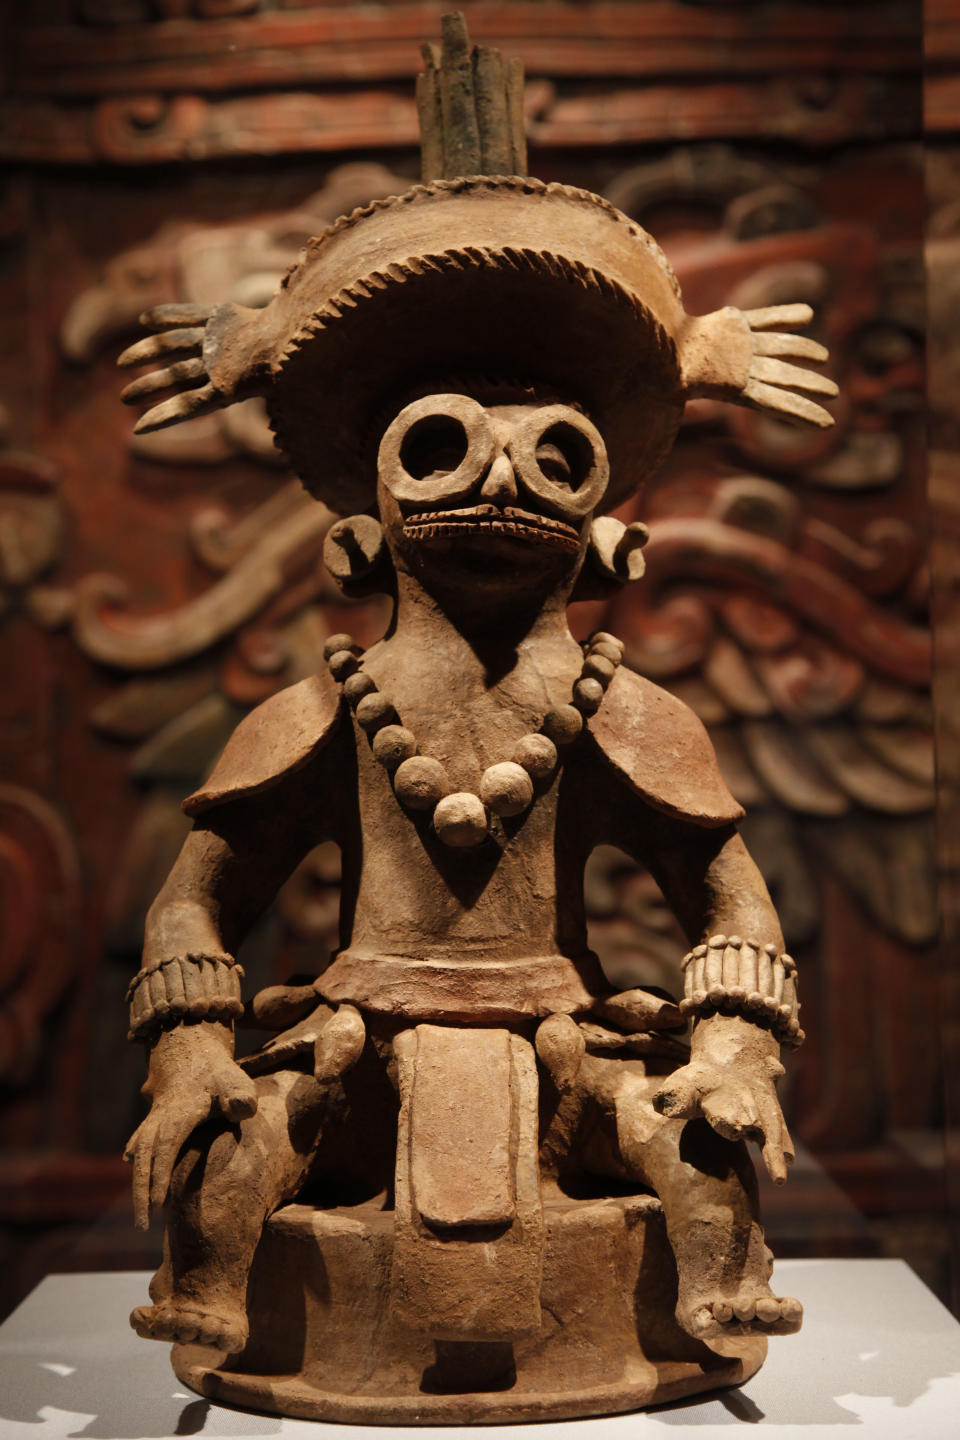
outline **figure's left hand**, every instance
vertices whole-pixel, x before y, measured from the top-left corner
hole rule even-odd
[[[762,1155],[771,1179],[782,1184],[794,1157],[793,1147],[775,1090],[775,1080],[784,1073],[783,1068],[773,1056],[765,1056],[749,1063],[733,1066],[718,1063],[706,1057],[695,1058],[666,1078],[653,1098],[654,1108],[667,1117],[682,1119],[705,1118],[717,1133],[729,1140],[753,1139],[762,1145]]]

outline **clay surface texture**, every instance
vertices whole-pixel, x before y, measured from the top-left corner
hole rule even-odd
[[[419,90],[425,184],[347,216],[311,243],[264,310],[165,306],[145,317],[155,334],[126,352],[125,363],[161,365],[129,386],[130,400],[173,391],[139,422],[147,430],[261,394],[278,439],[310,490],[342,515],[325,542],[328,567],[348,598],[383,591],[394,601],[387,634],[365,651],[346,632],[329,637],[315,674],[270,699],[240,724],[207,781],[184,804],[195,825],[150,912],[141,970],[130,985],[131,1034],[148,1048],[150,1112],[129,1143],[138,1224],[166,1205],[165,1258],[131,1324],[142,1336],[172,1342],[176,1374],[209,1397],[296,1416],[403,1424],[504,1421],[620,1412],[746,1379],[763,1362],[768,1338],[798,1330],[802,1306],[772,1285],[747,1142],[757,1142],[773,1180],[784,1181],[793,1152],[776,1094],[781,1047],[800,1044],[796,969],[702,724],[682,703],[629,668],[612,633],[577,643],[566,622],[570,599],[606,597],[642,576],[646,528],[604,514],[634,491],[670,448],[686,398],[709,395],[826,426],[832,382],[795,362],[827,358],[819,345],[791,332],[811,317],[805,305],[689,318],[663,253],[639,227],[594,195],[525,178],[518,71],[490,50],[472,50],[456,15],[427,55]],[[583,868],[596,845],[615,845],[651,873],[690,940],[681,995],[612,990],[587,942]],[[343,853],[340,948],[314,979],[245,996],[237,950],[284,880],[314,847],[333,840]],[[234,1025],[263,1031],[260,1048],[236,1061]]]

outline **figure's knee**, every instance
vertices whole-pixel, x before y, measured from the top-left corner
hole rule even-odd
[[[752,1198],[757,1192],[756,1175],[745,1140],[732,1141],[723,1137],[703,1117],[683,1122],[678,1137],[678,1156],[682,1165],[707,1182],[743,1191]]]
[[[644,1080],[621,1085],[616,1098],[616,1126],[617,1148],[625,1173],[653,1189],[668,1212],[677,1213],[706,1206],[741,1214],[755,1209],[757,1190],[756,1176],[745,1142],[725,1139],[702,1116],[691,1120],[664,1116],[651,1103],[659,1081]]]
[[[286,1073],[261,1077],[256,1080],[258,1107],[254,1114],[237,1123],[214,1118],[198,1128],[188,1140],[175,1166],[171,1186],[171,1200],[176,1204],[185,1205],[202,1193],[207,1200],[221,1193],[242,1198],[238,1210],[245,1204],[270,1208],[287,1197],[291,1186],[298,1184],[320,1135],[322,1115],[311,1076]],[[305,1136],[308,1117],[312,1120],[312,1137]],[[292,1136],[292,1116],[296,1117],[296,1137]]]

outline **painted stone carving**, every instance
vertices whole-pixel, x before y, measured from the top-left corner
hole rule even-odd
[[[311,493],[342,514],[324,546],[331,571],[348,595],[386,590],[395,606],[387,634],[365,654],[346,633],[329,638],[318,674],[266,701],[239,726],[207,781],[184,804],[195,825],[149,916],[142,968],[130,987],[131,1033],[149,1047],[151,1112],[130,1142],[137,1219],[168,1203],[165,1259],[132,1323],[141,1335],[173,1342],[176,1373],[204,1395],[294,1415],[411,1423],[569,1416],[625,1410],[747,1378],[764,1359],[767,1337],[797,1330],[802,1307],[773,1290],[746,1141],[757,1140],[773,1179],[783,1180],[793,1152],[776,1095],[780,1047],[800,1043],[796,971],[702,725],[682,703],[622,666],[619,640],[599,632],[581,650],[566,626],[570,599],[606,593],[642,576],[645,529],[605,514],[637,489],[670,449],[687,398],[727,399],[825,427],[832,382],[795,362],[825,360],[823,347],[792,332],[811,318],[805,304],[688,317],[669,266],[651,237],[596,195],[526,177],[518,73],[493,51],[471,51],[461,18],[449,16],[419,84],[425,183],[345,216],[309,244],[267,307],[162,305],[144,317],[155,333],[125,353],[124,364],[160,363],[124,392],[131,402],[173,391],[139,421],[144,432],[261,396],[278,443]],[[650,871],[690,938],[682,999],[639,990],[615,994],[587,945],[581,877],[592,848],[615,844]],[[334,840],[344,855],[340,951],[314,983],[275,987],[250,999],[247,1016],[274,1038],[236,1062],[232,1029],[245,1010],[238,950],[245,933],[304,854]]]

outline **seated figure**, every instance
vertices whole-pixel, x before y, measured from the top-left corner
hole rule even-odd
[[[430,184],[340,221],[310,246],[267,311],[165,309],[131,360],[202,351],[203,381],[146,416],[148,427],[263,393],[279,440],[312,492],[351,517],[333,528],[327,551],[348,592],[370,580],[395,596],[388,634],[364,654],[347,634],[330,637],[319,673],[270,699],[240,725],[208,781],[184,805],[196,824],[149,917],[142,969],[130,989],[133,1034],[148,1043],[150,1113],[130,1142],[137,1223],[168,1203],[164,1261],[132,1323],[141,1335],[174,1342],[177,1373],[204,1393],[283,1412],[346,1419],[509,1419],[622,1410],[747,1377],[762,1360],[766,1338],[799,1328],[801,1305],[773,1292],[746,1141],[755,1139],[776,1182],[793,1156],[775,1090],[781,1044],[799,1044],[795,968],[702,725],[682,703],[624,666],[621,642],[602,632],[581,647],[566,624],[570,597],[638,574],[642,531],[601,516],[631,493],[669,448],[685,397],[706,393],[787,410],[820,424],[830,417],[794,389],[830,393],[830,382],[776,357],[824,358],[818,346],[784,331],[810,317],[801,307],[687,318],[665,260],[648,236],[594,195],[524,179],[481,179]],[[237,953],[245,933],[309,849],[331,839],[342,848],[341,948],[314,984],[266,991],[251,1001],[253,1019],[278,1033],[250,1058],[234,1060],[232,1024],[243,1009]],[[681,1003],[641,990],[613,993],[586,941],[583,866],[597,844],[616,845],[651,872],[690,940]],[[176,365],[154,384],[177,385]]]

